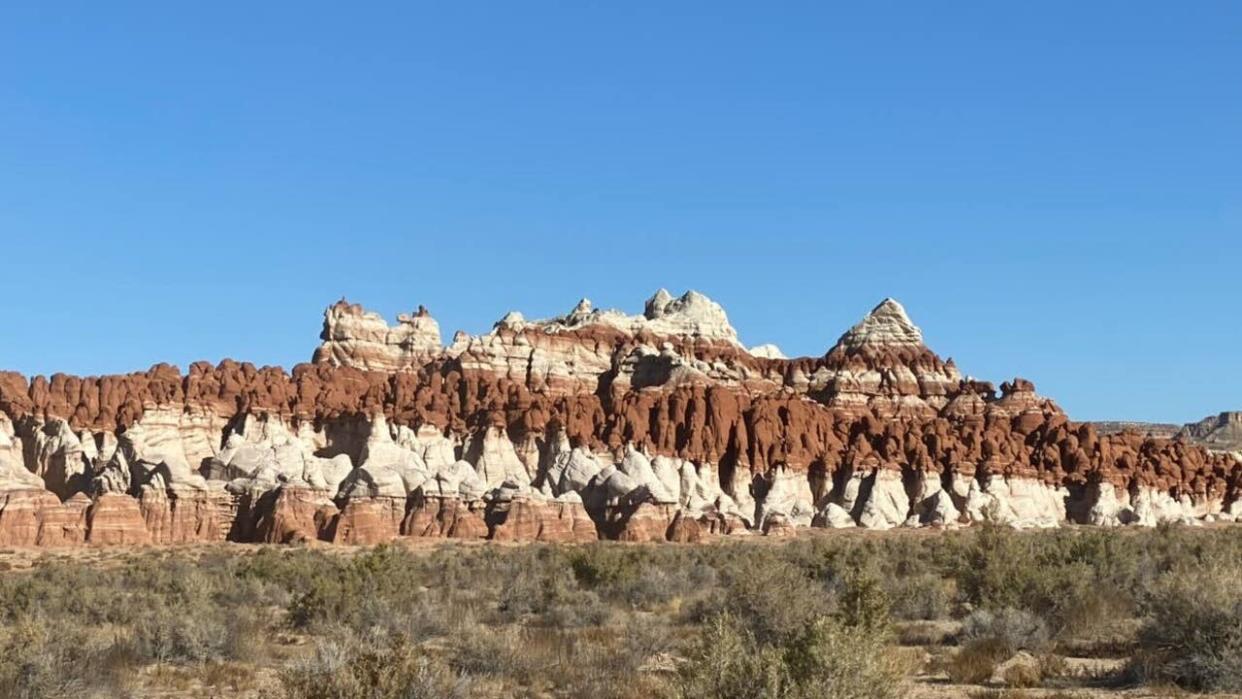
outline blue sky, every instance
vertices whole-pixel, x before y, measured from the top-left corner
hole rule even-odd
[[[1234,2],[854,3],[291,3],[8,3],[0,7],[0,368],[36,373],[111,373],[226,356],[285,367],[310,358],[325,306],[343,295],[391,316],[425,302],[446,331],[482,332],[511,307],[534,317],[566,312],[581,295],[634,313],[657,287],[697,288],[722,302],[746,343],[777,342],[789,354],[819,354],[885,295],[901,299],[936,351],[983,379],[1027,376],[1078,418],[1185,421],[1242,404],[1242,4]]]

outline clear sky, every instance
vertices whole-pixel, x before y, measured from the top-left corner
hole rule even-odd
[[[510,308],[538,317],[565,312],[582,296],[635,313],[656,287],[697,288],[723,303],[746,343],[776,342],[789,354],[818,354],[886,295],[902,300],[934,349],[970,374],[997,381],[1022,374],[1079,418],[1186,421],[1242,404],[1242,2],[779,3],[682,2],[238,3],[2,3],[0,18],[0,370],[97,374],[226,357],[287,366],[310,359],[325,306],[343,295],[389,316],[425,303],[446,331],[484,332]]]

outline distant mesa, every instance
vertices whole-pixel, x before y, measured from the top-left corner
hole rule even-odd
[[[1112,433],[1128,430],[1158,438],[1178,438],[1197,444],[1213,451],[1242,453],[1242,411],[1230,411],[1207,417],[1197,422],[1185,424],[1153,423],[1113,421],[1092,423],[1102,432]]]

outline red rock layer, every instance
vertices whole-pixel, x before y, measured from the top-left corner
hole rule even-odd
[[[580,503],[546,502],[519,499],[493,508],[487,512],[486,520],[489,528],[488,538],[498,541],[582,542],[596,541],[599,537],[596,526]]]
[[[420,493],[416,493],[410,497],[409,509],[399,529],[403,535],[414,537],[438,537],[460,539],[482,539],[488,537],[488,528],[485,521],[483,503],[467,503],[457,498],[425,497]]]
[[[0,407],[14,417],[67,417],[75,429],[112,429],[134,422],[150,404],[231,415],[244,409],[322,422],[381,411],[397,424],[431,424],[461,433],[486,425],[503,425],[514,439],[562,426],[572,441],[599,451],[617,449],[629,441],[658,453],[719,464],[724,477],[735,467],[760,472],[781,462],[796,470],[818,469],[831,473],[842,465],[873,459],[895,468],[903,464],[930,471],[959,470],[973,475],[980,466],[1001,474],[1036,478],[1051,484],[1083,483],[1093,478],[1124,486],[1133,483],[1183,493],[1231,497],[1239,489],[1239,462],[1178,440],[1146,438],[1131,432],[1101,435],[1091,426],[1072,423],[1050,402],[1036,397],[1028,381],[1007,384],[1001,398],[990,397],[988,385],[964,381],[936,417],[887,418],[837,411],[786,386],[757,392],[726,385],[692,385],[570,396],[534,392],[522,383],[485,374],[463,373],[453,360],[439,360],[416,372],[385,374],[325,365],[299,364],[291,373],[227,361],[215,367],[196,362],[184,378],[172,367],[160,364],[143,373],[82,379],[61,374],[29,381],[11,372],[0,374]],[[755,360],[772,365],[786,360]],[[791,360],[789,368],[809,360]]]
[[[503,321],[491,335],[458,341],[450,351],[429,351],[420,367],[394,372],[367,371],[326,362],[296,365],[291,372],[230,361],[191,364],[186,376],[165,363],[128,375],[80,378],[63,374],[31,379],[0,371],[0,410],[14,422],[65,418],[74,430],[113,431],[132,425],[153,407],[227,421],[243,413],[265,413],[345,434],[378,412],[400,426],[433,425],[462,437],[479,428],[501,426],[515,443],[536,443],[556,431],[597,454],[616,453],[629,443],[656,454],[716,465],[726,490],[782,464],[824,487],[838,474],[873,468],[1025,478],[1072,488],[1098,482],[1230,502],[1242,496],[1242,465],[1232,456],[1211,453],[1180,439],[1149,438],[1130,432],[1101,435],[1092,425],[1072,423],[1054,402],[1037,395],[1031,382],[1016,378],[996,389],[989,383],[961,379],[956,367],[929,350],[899,304],[887,299],[822,357],[786,360],[753,356],[727,337],[655,336],[641,322],[634,333],[572,315],[555,326]],[[329,493],[285,486],[265,493],[229,496],[219,491],[143,490],[140,499],[115,494],[60,502],[50,492],[19,490],[0,493],[0,545],[67,545],[78,543],[174,543],[223,540],[280,542],[314,540],[367,545],[402,535],[523,540],[583,540],[597,535],[630,540],[694,540],[705,532],[728,532],[739,525],[725,515],[688,519],[671,506],[645,502],[592,515],[591,527],[581,504],[523,501],[500,505],[432,497],[354,499],[332,504]],[[789,525],[778,517],[765,525],[778,534]]]
[[[406,499],[378,497],[371,499],[352,499],[345,503],[340,512],[331,522],[324,534],[324,539],[333,543],[361,545],[369,545],[387,542],[397,537],[401,532],[402,519],[406,508]]]
[[[25,547],[70,545],[85,542],[85,512],[80,512],[81,520],[76,522],[62,507],[60,500],[50,492],[38,490],[14,490],[0,493],[0,545]],[[82,539],[75,538],[80,532]]]
[[[96,498],[86,512],[88,542],[103,545],[140,545],[152,543],[152,537],[146,526],[138,501],[126,495],[116,494],[105,494]]]

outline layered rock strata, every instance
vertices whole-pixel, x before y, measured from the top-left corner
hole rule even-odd
[[[585,299],[563,317],[531,321],[512,311],[481,337],[459,333],[447,347],[425,308],[389,327],[380,316],[341,301],[328,308],[314,360],[288,371],[236,362],[194,363],[185,374],[166,364],[128,375],[97,377],[0,375],[0,546],[55,546],[223,541],[374,543],[405,537],[524,541],[697,541],[707,536],[748,534],[787,535],[803,527],[958,527],[988,519],[1023,527],[1232,521],[1242,515],[1242,467],[1236,457],[1198,447],[1187,436],[1155,437],[1127,429],[1104,435],[1092,425],[1075,423],[1023,378],[996,385],[969,378],[924,345],[922,333],[896,301],[884,300],[821,357],[787,359],[771,344],[745,349],[720,305],[693,291],[676,298],[662,290],[648,301],[641,316],[594,309]]]
[[[1221,412],[1216,416],[1206,418],[1198,422],[1185,425],[1178,434],[1210,449],[1221,451],[1242,452],[1242,411]]]

